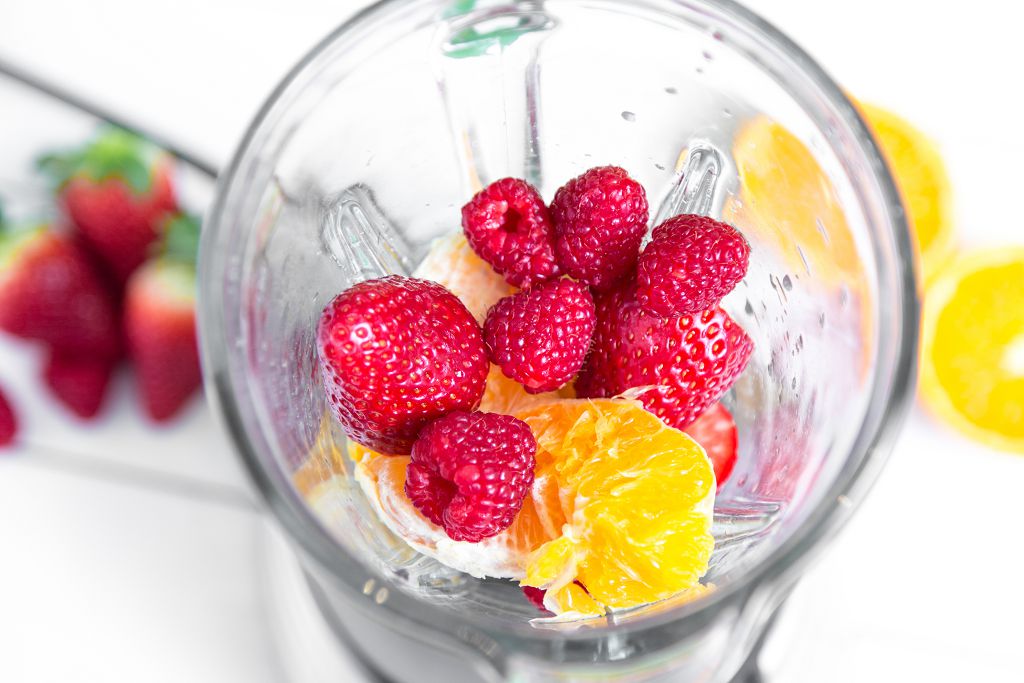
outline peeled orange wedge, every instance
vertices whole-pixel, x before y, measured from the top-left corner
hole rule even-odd
[[[476,543],[451,540],[442,528],[432,523],[416,510],[404,490],[406,472],[410,457],[378,454],[352,442],[349,447],[349,454],[355,463],[355,478],[377,514],[387,527],[420,553],[434,558],[448,566],[476,577],[517,578],[522,577],[529,553],[550,538],[533,505],[532,499],[528,496],[524,501],[523,507],[510,527],[497,535]]]
[[[922,267],[923,282],[929,283],[953,254],[952,212],[950,184],[944,162],[935,145],[927,136],[901,117],[874,105],[860,103],[859,107],[873,132],[888,162],[908,213],[908,219]]]
[[[845,214],[827,174],[809,148],[783,125],[764,116],[759,116],[746,123],[736,136],[732,149],[740,181],[739,198],[730,198],[723,210],[725,220],[741,228],[753,242],[776,246],[783,260],[793,272],[810,271],[810,276],[823,283],[847,282],[862,271],[858,253]]]
[[[715,480],[712,464],[701,447],[686,434],[666,425],[636,401],[620,399],[558,401],[517,413],[531,427],[538,442],[537,479],[534,488],[535,509],[553,521],[563,522],[558,537],[543,544],[530,556],[523,584],[547,589],[546,605],[558,614],[570,611],[588,615],[605,608],[628,608],[662,600],[697,586],[707,569],[714,542],[711,533]],[[573,582],[577,580],[587,588],[582,592]]]
[[[694,597],[703,591],[698,579],[706,572],[713,544],[711,529],[715,482],[712,465],[701,447],[686,434],[666,425],[635,401],[557,399],[516,413],[533,429],[538,445],[535,483],[512,527],[477,544],[454,541],[417,511],[403,492],[409,457],[378,454],[354,443],[348,448],[355,465],[355,478],[381,520],[410,546],[452,568],[477,576],[520,579],[522,583],[547,589],[546,606],[559,615],[590,616],[601,614],[608,608],[628,608],[672,597],[689,590]]]
[[[545,404],[553,400],[576,397],[571,384],[555,391],[538,394],[528,394],[522,385],[504,375],[498,366],[492,364],[486,382],[484,394],[479,407],[480,411],[508,414],[514,414],[518,411]]]
[[[462,301],[481,325],[484,321],[488,310],[500,299],[518,290],[509,284],[473,251],[463,234],[459,231],[434,240],[427,255],[413,273],[414,277],[431,280],[444,286]]]
[[[920,383],[921,395],[927,407],[939,417],[972,438],[995,447],[1024,453],[1024,285],[1024,248],[1001,248],[970,253],[945,270],[928,288],[923,319]]]

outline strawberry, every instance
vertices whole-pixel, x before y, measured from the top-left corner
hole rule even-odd
[[[714,468],[718,489],[720,490],[731,474],[737,461],[737,431],[735,423],[729,411],[719,403],[714,403],[695,420],[683,430],[704,448]]]
[[[470,411],[480,403],[490,365],[479,324],[461,301],[439,284],[419,279],[395,275],[361,282],[337,295],[323,310],[317,329],[317,350],[328,401],[334,414],[351,439],[376,451],[391,454],[409,454],[422,427],[454,410]]]
[[[59,351],[51,351],[43,372],[43,378],[54,394],[64,405],[81,418],[88,420],[93,418],[99,413],[116,363],[115,359],[103,357],[81,356]]]
[[[14,440],[17,434],[18,428],[18,421],[15,413],[10,403],[2,390],[0,390],[0,448],[10,445]]]
[[[41,157],[37,163],[57,184],[62,202],[69,217],[84,239],[107,266],[117,282],[124,283],[134,270],[145,261],[152,246],[158,239],[161,225],[167,214],[175,212],[177,206],[172,179],[172,163],[171,158],[146,141],[126,131],[113,128],[104,132],[86,148]]]
[[[87,253],[69,238],[43,227],[14,232],[0,223],[0,328],[19,337],[47,342],[51,347],[65,352],[111,358],[118,354],[120,343],[114,297],[96,271]]]
[[[196,334],[195,300],[196,292],[195,257],[200,224],[192,217],[178,215],[168,222],[162,255],[148,262],[131,276],[126,287],[123,324],[130,357],[135,369],[144,407],[153,420],[164,421],[174,416],[201,384],[201,375]]]
[[[697,314],[663,318],[644,311],[635,299],[633,286],[613,290],[596,301],[597,321],[589,357],[578,375],[575,387],[579,398],[613,397],[625,393],[642,402],[646,408],[671,426],[681,429],[687,426],[728,390],[745,367],[753,349],[753,343],[740,326],[721,308],[708,309]]]

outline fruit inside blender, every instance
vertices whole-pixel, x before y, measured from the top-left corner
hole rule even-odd
[[[659,183],[639,182],[651,174],[636,161],[581,153],[553,164],[539,132],[562,125],[537,114],[559,74],[542,87],[535,58],[541,46],[556,55],[559,24],[543,12],[453,18],[430,51],[462,179],[456,203],[449,188],[431,207],[430,239],[410,238],[409,217],[388,211],[369,183],[353,183],[332,198],[322,215],[320,242],[344,274],[345,285],[326,293],[305,336],[314,338],[315,356],[305,368],[323,388],[307,401],[323,408],[312,446],[293,461],[292,483],[322,523],[377,569],[435,597],[462,597],[544,624],[616,619],[698,599],[758,555],[750,548],[774,531],[786,502],[828,472],[825,464],[802,468],[791,454],[812,449],[807,418],[827,398],[797,395],[805,375],[821,369],[795,360],[805,345],[803,330],[838,332],[866,322],[864,275],[830,174],[817,153],[783,125],[724,96],[712,127],[689,120],[672,160],[649,159]],[[687,81],[667,81],[658,96],[675,109],[697,91]],[[781,350],[761,327],[783,321],[792,328]],[[797,306],[819,293],[810,284],[828,291],[836,306]],[[624,107],[615,124],[629,130],[644,118]],[[757,300],[753,278],[770,282],[775,301]],[[872,358],[852,353],[847,362],[864,372]],[[583,151],[586,140],[565,138],[565,146]],[[769,402],[778,404],[762,417],[752,407]],[[761,419],[777,427],[749,429]]]

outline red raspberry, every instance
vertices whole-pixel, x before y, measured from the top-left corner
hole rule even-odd
[[[727,391],[745,367],[754,345],[741,328],[720,308],[709,309],[698,314],[663,318],[644,312],[632,296],[631,288],[621,288],[603,296],[596,302],[597,320],[591,352],[574,385],[580,398],[612,397],[634,388],[646,388],[635,395],[646,408],[671,426],[683,429]]]
[[[334,298],[323,311],[318,325],[317,340],[320,364],[329,401],[337,419],[352,439],[373,450],[390,454],[408,454],[422,426],[451,411],[474,409],[482,397],[489,365],[479,325],[458,298],[436,283],[400,276],[390,276],[357,284]]]
[[[462,223],[468,242],[476,253],[514,286],[523,287],[559,276],[559,270],[554,251],[554,232],[549,212],[540,195],[531,185],[520,179],[506,178],[494,182],[479,192],[462,209]]]
[[[555,226],[557,257],[563,271],[572,277],[590,284],[599,291],[607,291],[633,269],[648,223],[648,202],[643,188],[620,167],[606,166],[591,169],[567,183],[557,191],[551,205],[551,213]]]
[[[594,303],[588,288],[581,283],[566,279],[543,283],[502,299],[490,309],[484,324],[484,337],[492,362],[499,366],[505,375],[523,385],[528,393],[540,393],[557,389],[569,382],[581,367],[588,351],[596,320]]]
[[[683,430],[704,448],[713,466],[719,491],[732,472],[737,460],[737,430],[734,420],[726,408],[719,403],[714,403],[695,420]]]
[[[540,611],[550,614],[550,612],[544,605],[544,598],[547,590],[530,586],[522,585],[521,588],[524,595],[529,602]]]
[[[456,541],[477,542],[500,533],[512,524],[534,480],[536,441],[528,425],[515,417],[494,413],[455,411],[433,422],[423,428],[413,447],[404,490],[416,508],[432,522],[443,527],[448,536]]]
[[[15,413],[11,405],[2,391],[0,391],[0,448],[7,446],[13,442],[18,430],[18,421]]]
[[[679,215],[665,221],[654,229],[651,242],[646,246],[638,261],[636,299],[645,310],[663,316],[697,313],[717,305],[745,276],[749,261],[750,247],[743,235],[731,226],[708,217],[696,215]]]

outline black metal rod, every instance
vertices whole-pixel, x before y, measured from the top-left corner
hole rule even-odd
[[[210,178],[214,180],[219,173],[216,165],[182,149],[162,136],[130,122],[98,105],[1,58],[0,59],[0,73],[30,88],[47,95],[85,113],[136,134],[147,139]]]

